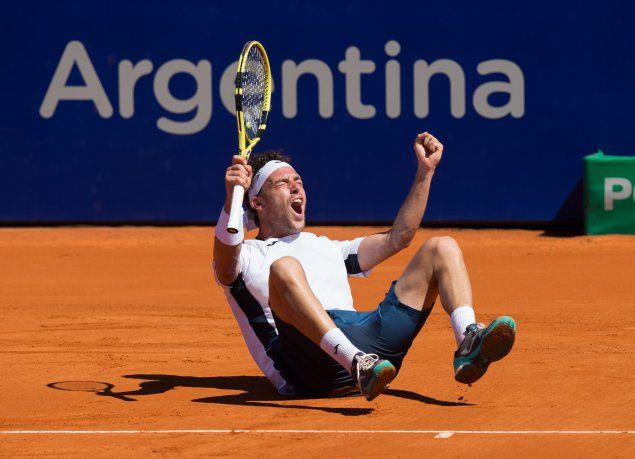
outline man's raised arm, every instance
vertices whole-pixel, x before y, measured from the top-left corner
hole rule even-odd
[[[414,148],[418,163],[415,179],[407,196],[398,213],[393,225],[389,231],[368,236],[362,242],[358,251],[358,261],[362,270],[366,271],[407,247],[414,237],[423,217],[426,208],[430,186],[434,172],[442,156],[443,146],[436,138],[427,132],[419,134],[415,139]]]
[[[235,155],[232,159],[232,164],[226,171],[225,179],[226,197],[224,207],[216,227],[214,243],[214,265],[217,279],[224,285],[229,285],[235,281],[240,272],[240,253],[243,237],[243,233],[242,229],[235,235],[230,235],[226,230],[228,215],[230,211],[232,191],[235,185],[240,185],[247,191],[251,183],[252,174],[252,170],[251,166],[247,164],[247,160],[239,155]]]

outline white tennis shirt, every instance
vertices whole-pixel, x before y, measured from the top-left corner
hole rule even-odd
[[[243,242],[240,255],[240,275],[232,285],[223,287],[227,298],[251,354],[259,367],[281,393],[293,393],[293,389],[274,367],[272,358],[267,353],[267,348],[270,341],[277,333],[269,305],[269,270],[274,261],[286,256],[295,257],[303,267],[310,287],[325,309],[355,310],[347,276],[367,276],[370,271],[362,272],[357,261],[357,253],[363,237],[348,241],[337,241],[307,232],[303,232],[281,238],[270,238],[266,240],[247,240]]]

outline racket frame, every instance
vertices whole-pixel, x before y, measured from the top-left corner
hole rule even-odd
[[[262,44],[257,41],[250,41],[245,44],[239,58],[235,83],[235,97],[236,115],[238,138],[239,155],[248,159],[254,146],[260,141],[262,134],[266,128],[266,123],[270,109],[272,82],[269,60],[266,52]],[[259,121],[258,130],[254,138],[249,138],[245,124],[243,108],[243,75],[245,71],[249,53],[254,46],[262,54],[265,73],[265,91],[262,104],[263,104],[261,118]],[[236,234],[243,227],[243,211],[242,207],[245,189],[239,185],[235,185],[232,191],[232,195],[229,219],[227,226],[228,233]]]

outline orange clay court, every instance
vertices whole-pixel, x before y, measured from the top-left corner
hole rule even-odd
[[[411,247],[378,267],[369,279],[351,279],[356,306],[361,310],[373,308],[426,237],[449,234],[461,244],[473,284],[478,321],[487,323],[500,314],[509,314],[518,321],[516,345],[508,357],[491,366],[486,376],[470,388],[454,382],[452,364],[454,342],[448,317],[438,305],[412,347],[401,372],[388,391],[369,404],[361,396],[325,399],[301,399],[279,397],[252,361],[220,288],[213,282],[211,270],[212,228],[111,228],[56,228],[0,229],[1,369],[0,400],[1,456],[60,455],[94,456],[141,455],[342,456],[450,456],[505,457],[523,450],[530,457],[635,457],[635,240],[629,236],[551,237],[540,231],[421,229]],[[308,230],[343,240],[381,230],[368,227],[313,227]]]

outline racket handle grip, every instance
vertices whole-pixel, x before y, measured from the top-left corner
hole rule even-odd
[[[242,206],[243,202],[244,192],[245,191],[243,187],[239,185],[235,185],[233,189],[229,219],[227,226],[227,231],[232,234],[238,233],[243,226],[243,210]]]

